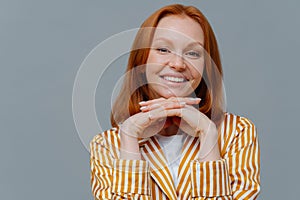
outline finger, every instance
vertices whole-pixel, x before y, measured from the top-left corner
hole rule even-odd
[[[161,97],[161,98],[149,100],[147,101],[143,101],[139,102],[139,105],[144,106],[146,106],[152,104],[158,103],[163,101],[164,100],[166,99],[164,98]]]
[[[162,106],[166,109],[171,109],[182,108],[186,106],[186,102],[164,102]]]
[[[201,98],[184,97],[178,97],[174,99],[171,98],[170,100],[173,101],[186,102],[186,104],[191,104],[191,105],[195,104],[199,104],[199,103],[201,100]]]
[[[151,100],[139,102],[139,105],[143,106],[147,106],[153,104],[160,103],[164,101],[171,101],[176,102],[174,101],[178,102],[175,97],[173,97],[166,99],[161,97],[161,98]]]
[[[201,98],[185,97],[171,97],[167,99],[164,101],[179,102],[185,102],[191,104],[199,103],[201,99]]]
[[[139,106],[140,104],[143,108],[143,106],[147,106],[153,104],[160,103],[165,101],[170,102],[186,102],[188,104],[198,104],[201,100],[201,98],[184,97],[171,97],[167,99],[163,98],[155,99],[152,100],[139,102]]]
[[[180,117],[180,119],[183,115],[183,111],[185,110],[181,109],[173,109],[169,110],[166,110],[166,113],[167,117],[175,116],[176,117]]]
[[[184,102],[164,102],[159,104],[157,103],[156,103],[152,105],[147,106],[143,106],[139,109],[143,112],[146,112],[157,108],[160,107],[160,106],[165,108],[166,109],[170,109],[181,108],[185,106],[187,104]]]
[[[187,103],[183,101],[179,102],[173,102],[165,101],[160,104],[155,104],[147,106],[144,106],[140,108],[143,112],[147,112],[148,111],[156,108],[160,106],[164,107],[166,109],[171,109],[182,108],[184,107],[188,109],[189,110],[194,110],[198,111],[198,109],[197,109],[193,106],[192,105],[188,105]]]
[[[165,112],[165,108],[160,105],[158,105],[160,106],[153,109],[143,113],[149,118],[152,123],[158,120],[159,120],[165,116],[166,115],[161,114],[161,113]]]
[[[161,104],[156,103],[151,105],[145,106],[140,107],[140,109],[142,112],[146,112],[157,108],[162,106],[161,105]]]
[[[168,110],[163,107],[159,107],[161,108],[158,108],[154,110],[149,111],[148,113],[150,113],[152,121],[153,120],[157,120],[161,118],[171,117],[175,116],[180,117],[182,117],[184,108],[174,109],[172,109]]]

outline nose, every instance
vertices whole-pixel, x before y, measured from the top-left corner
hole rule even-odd
[[[184,70],[186,67],[185,63],[184,58],[180,55],[173,53],[169,61],[169,65],[170,67],[175,69],[178,70]]]

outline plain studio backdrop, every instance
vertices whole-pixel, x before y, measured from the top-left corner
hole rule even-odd
[[[0,89],[1,93],[0,126],[1,130],[0,149],[0,199],[7,200],[27,199],[34,200],[70,199],[74,200],[91,199],[89,153],[81,140],[73,119],[72,108],[72,94],[75,78],[81,64],[88,54],[101,42],[113,35],[140,26],[144,19],[157,9],[167,4],[180,3],[196,6],[205,14],[212,25],[218,40],[224,68],[224,80],[227,98],[227,110],[235,114],[245,116],[254,122],[258,131],[261,150],[261,173],[262,191],[259,199],[296,199],[299,195],[297,190],[300,186],[298,146],[300,138],[299,127],[299,84],[298,79],[300,72],[299,61],[300,33],[299,10],[300,2],[296,0],[269,0],[235,1],[231,0],[195,1],[164,1],[132,0],[123,1],[77,0],[55,0],[49,1],[27,0],[0,0],[0,7]],[[109,119],[111,91],[115,82],[125,70],[127,55],[120,55],[111,65],[104,78],[99,81],[95,97],[97,117],[103,129],[110,128]],[[119,48],[114,46],[107,50]]]

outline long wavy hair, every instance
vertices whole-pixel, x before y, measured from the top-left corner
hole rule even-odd
[[[120,92],[113,105],[110,118],[112,126],[114,127],[126,120],[129,117],[141,111],[138,103],[141,101],[146,101],[151,99],[155,96],[155,92],[151,90],[147,83],[144,67],[147,61],[155,29],[161,19],[167,16],[173,15],[185,17],[189,17],[199,23],[204,32],[204,48],[206,52],[205,65],[201,82],[195,90],[195,95],[201,99],[198,109],[213,121],[218,127],[224,119],[224,108],[223,79],[223,74],[219,52],[216,38],[212,29],[208,21],[201,11],[193,6],[186,6],[179,4],[174,4],[163,7],[155,12],[143,22],[136,36],[131,49],[128,61],[125,77]]]

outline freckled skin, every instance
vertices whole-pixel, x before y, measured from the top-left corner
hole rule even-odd
[[[161,97],[168,98],[174,96],[180,96],[182,97],[189,96],[200,83],[204,66],[204,60],[202,44],[204,43],[204,38],[203,31],[200,25],[192,19],[188,17],[168,16],[161,19],[157,27],[153,40],[151,49],[147,61],[146,74],[147,80],[151,88],[157,92]],[[171,81],[163,80],[162,75],[169,75],[177,77],[184,77],[189,79],[182,83],[178,83]],[[200,56],[198,55],[200,51]]]

